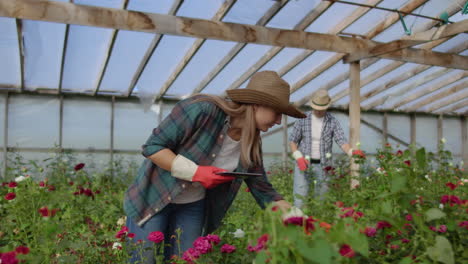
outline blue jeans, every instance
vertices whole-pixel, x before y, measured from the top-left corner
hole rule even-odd
[[[137,241],[140,239],[144,241],[143,248],[152,247],[154,243],[147,239],[150,232],[157,231],[164,232],[165,241],[164,254],[165,260],[169,260],[172,255],[179,255],[191,247],[196,238],[201,236],[204,218],[204,209],[205,199],[194,202],[185,204],[169,204],[161,211],[148,220],[141,228],[134,221],[127,217],[127,226],[130,232],[136,234],[132,241]],[[151,264],[155,263],[152,250],[146,250],[142,252],[133,252],[130,263],[141,263]],[[176,233],[177,228],[181,230],[180,237]],[[146,261],[141,262],[141,255]]]
[[[310,164],[308,168],[304,171],[301,171],[296,164],[294,172],[294,182],[293,186],[294,200],[294,206],[301,208],[303,207],[304,203],[303,199],[307,199],[309,192],[309,188],[312,177],[316,182],[314,185],[314,198],[324,199],[323,198],[328,189],[328,178],[324,172],[320,164]]]

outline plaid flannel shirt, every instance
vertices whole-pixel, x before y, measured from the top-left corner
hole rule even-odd
[[[228,128],[228,117],[221,109],[211,102],[193,102],[199,95],[181,101],[175,105],[169,116],[164,119],[158,127],[153,130],[152,134],[142,147],[142,153],[146,158],[165,148],[172,150],[175,154],[180,154],[200,165],[211,165],[220,150]],[[176,196],[186,187],[187,181],[181,180],[171,176],[171,172],[160,168],[147,158],[143,162],[133,183],[126,192],[124,200],[124,209],[128,217],[132,218],[138,225],[142,225],[153,216],[162,210]],[[209,233],[216,229],[233,201],[242,183],[242,179],[235,179],[234,181],[222,184],[206,191],[205,221],[204,232]],[[244,168],[240,163],[235,171],[244,172],[260,173],[264,176],[250,178],[245,181],[256,201],[263,209],[270,202],[284,199],[274,189],[267,179],[263,166]]]
[[[332,140],[334,140],[340,147],[347,142],[347,141],[342,128],[338,120],[334,116],[327,112],[324,117],[320,139],[320,161],[322,168],[332,165],[332,158],[326,158],[326,153],[332,153]],[[297,120],[294,125],[292,132],[289,137],[289,141],[296,143],[298,145],[298,149],[305,155],[311,156],[312,133],[311,118],[312,112],[308,112],[306,118]]]

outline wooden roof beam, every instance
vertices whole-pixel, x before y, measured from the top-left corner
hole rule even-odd
[[[424,65],[419,65],[404,73],[397,76],[391,80],[385,83],[378,86],[370,91],[364,93],[361,97],[361,102],[368,99],[371,99],[377,95],[397,85],[402,82],[407,80],[424,71],[428,70],[432,66]],[[458,53],[463,51],[468,48],[468,43],[461,43],[461,44],[449,50],[449,52]],[[433,49],[436,43],[438,45],[446,41],[446,39],[442,39],[434,42],[427,43],[423,45],[423,49]],[[364,107],[366,109],[370,109],[370,107],[374,107],[383,103],[386,99],[382,99],[382,98]],[[338,94],[332,99],[336,101],[345,96],[348,93],[349,89],[348,87],[345,91]],[[395,61],[397,62],[393,62],[389,65],[391,69],[389,72],[399,67],[405,63]]]
[[[377,25],[367,33],[367,38],[372,38],[384,31],[388,27],[398,20],[399,18],[397,14],[391,14],[381,23]],[[347,80],[349,76],[349,72],[345,72],[325,85],[319,88],[329,90]],[[400,11],[411,12],[426,1],[412,1],[401,8]],[[460,2],[465,0],[457,0],[457,2],[451,4],[445,11],[451,16],[460,11]],[[431,49],[441,44],[451,38],[445,38],[422,45],[422,49]],[[390,87],[378,86],[380,87],[369,92],[376,94],[371,94],[367,93],[361,96],[361,102],[380,92]],[[370,58],[362,60],[361,71],[378,61],[378,58]],[[396,61],[385,67],[390,71],[395,69],[404,64],[404,62]],[[431,21],[421,26],[421,30],[427,30],[436,25],[436,21]],[[310,94],[294,104],[300,106],[308,102],[313,93]],[[335,102],[349,93],[349,88],[348,88],[336,95]],[[422,71],[427,69],[430,67],[423,65],[420,66],[425,68],[420,70]],[[453,49],[448,52],[457,53],[460,51]],[[386,73],[381,70],[376,73],[384,75]],[[406,80],[411,76],[408,74]],[[391,86],[398,84],[396,83]]]
[[[238,43],[229,51],[212,71],[196,86],[192,92],[194,94],[201,92],[232,60],[245,46],[245,43]],[[295,29],[302,30],[314,21],[325,11],[332,5],[328,2],[321,2],[319,5],[306,15],[304,19],[296,25]],[[284,48],[282,47],[273,47],[253,66],[246,72],[254,71],[249,75],[245,75],[248,73],[245,73],[236,81],[233,83],[238,83],[242,78],[247,79],[255,72]],[[263,21],[267,21],[266,19],[267,13],[256,25],[264,25]],[[243,83],[242,81],[239,85]]]
[[[149,61],[152,55],[156,49],[163,35],[160,34],[156,34],[152,41],[149,45],[136,71],[133,76],[128,89],[127,89],[125,96],[130,97],[145,68]],[[168,12],[168,14],[172,15],[177,13],[177,12],[181,6],[182,2],[182,0],[175,0],[172,5]]]
[[[322,50],[343,53],[353,53],[365,49],[370,49],[381,43],[369,40],[293,30],[286,30],[241,24],[229,23],[159,14],[155,14],[72,4],[63,2],[26,0],[8,0],[0,2],[0,16],[64,23],[138,31],[153,33],[178,35],[201,38],[217,39],[240,42],[292,47],[316,50]],[[468,70],[468,58],[463,56],[416,49],[405,49],[379,56],[384,58],[418,63],[444,67]]]
[[[417,99],[427,94],[431,93],[447,86],[453,83],[463,79],[468,76],[468,71],[460,72],[442,80],[435,84],[430,86],[425,89],[409,94],[403,98],[399,101],[393,104],[388,108],[392,109],[396,109]],[[432,78],[432,76],[425,76],[431,81],[441,76],[449,73],[453,71],[449,69],[442,69],[432,74],[435,74],[436,78]],[[415,89],[412,86],[408,91]],[[402,91],[403,96],[407,91]]]
[[[95,88],[92,90],[94,90],[93,95],[96,95],[98,92],[101,84],[111,56],[113,51],[114,44],[118,34],[118,30],[114,29],[111,33],[111,40],[107,48],[106,54],[105,55],[104,62],[99,70],[99,72]],[[121,5],[121,9],[126,10],[128,6],[128,1],[130,0],[123,0],[122,4]]]
[[[262,67],[274,57],[281,51],[283,50],[283,47],[273,47],[268,51],[252,66],[227,88],[228,90],[237,88],[241,85]],[[304,30],[311,24],[327,10],[332,6],[332,2],[328,2],[322,1],[293,28],[296,30]]]
[[[166,92],[187,65],[199,49],[202,46],[206,39],[197,39],[186,53],[182,59],[168,78],[160,88],[155,100],[159,100]],[[216,21],[220,21],[227,13],[235,3],[238,0],[229,0],[224,2],[220,8],[216,13],[211,20]],[[283,0],[284,1],[275,3],[275,6],[288,2]]]
[[[412,106],[402,109],[404,111],[408,112],[412,112],[443,98],[451,95],[460,91],[468,88],[468,81],[464,81],[462,82],[434,95],[429,96],[425,99]]]
[[[314,72],[309,73],[296,83],[292,85],[295,91],[299,89],[315,78],[324,71],[332,66],[340,60],[335,56],[323,64],[326,65],[331,65],[328,67],[324,67]],[[383,21],[375,26],[369,31],[365,35],[367,39],[371,39],[379,34],[389,27],[399,19],[398,15],[394,14],[391,14]],[[286,73],[310,55],[313,52],[306,51],[299,55],[295,59],[280,70],[280,73]],[[400,7],[400,11],[405,12],[411,12],[426,2],[428,0],[413,0],[401,8]],[[320,88],[328,90],[339,84],[342,79],[346,80],[349,76],[349,71],[344,73],[332,81],[325,87]],[[361,71],[377,61],[377,59],[373,59],[361,64]],[[353,20],[347,25],[342,23],[342,27],[331,31],[331,32],[336,34],[340,32],[355,21]],[[301,105],[309,101],[309,98],[304,98],[294,104]],[[341,54],[340,59],[341,59],[347,54]],[[311,97],[313,93],[312,93],[306,97]],[[365,8],[364,10],[369,10],[369,8]]]
[[[468,90],[465,90],[462,94],[454,98],[444,100],[444,101],[440,102],[429,108],[429,111],[432,111],[439,114],[442,113],[450,113],[465,107],[468,106],[468,100],[466,100],[468,97]],[[443,109],[444,108],[448,106],[450,106],[449,108]]]
[[[318,68],[308,74],[296,83],[291,85],[291,90],[292,92],[296,91],[316,77],[324,71],[331,67],[340,60],[346,54],[339,54],[334,56],[328,60]],[[329,34],[333,35],[341,33],[345,29],[364,15],[370,10],[370,8],[364,7],[359,7],[354,10],[352,14],[343,20],[334,27],[328,31],[328,35]],[[290,71],[315,52],[315,50],[305,50],[284,66],[277,72],[281,77]],[[376,5],[382,1],[373,1],[371,0],[366,2],[366,4],[371,5]],[[423,0],[417,0],[420,1],[425,1]]]
[[[348,63],[360,60],[365,58],[377,56],[395,51],[414,46],[427,42],[434,41],[439,39],[448,37],[456,35],[462,33],[468,32],[468,19],[452,24],[444,25],[440,27],[435,27],[429,30],[422,32],[417,33],[413,35],[404,37],[404,38],[387,43],[382,44],[375,47],[368,51],[358,52],[353,54],[349,54],[344,57],[344,62]]]
[[[416,67],[411,71],[399,76],[384,84],[380,85],[376,88],[362,95],[360,101],[362,102],[367,99],[389,88],[394,86],[403,81],[408,79],[421,72],[430,68],[432,66],[421,65]],[[405,63],[397,61],[389,64],[367,78],[363,79],[363,86],[376,79],[394,70]],[[345,72],[339,76],[326,84],[320,87],[319,89],[324,89],[329,90],[335,87],[341,83],[347,80],[349,76],[349,72]],[[342,91],[338,93],[332,97],[332,102],[335,102],[349,94],[349,86]],[[373,64],[379,60],[376,58],[370,58],[364,60],[361,67],[361,71],[365,69]],[[313,94],[313,91],[295,104],[300,106],[308,102]],[[433,43],[431,43],[422,48],[434,48]],[[443,43],[445,40],[439,43]]]

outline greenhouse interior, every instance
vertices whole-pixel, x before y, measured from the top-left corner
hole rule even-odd
[[[9,223],[0,228],[0,263],[17,263],[14,258],[30,263],[126,263],[131,250],[125,241],[113,237],[122,228],[115,223],[125,215],[122,206],[125,191],[138,174],[138,166],[148,158],[142,152],[143,145],[179,102],[200,93],[227,97],[226,92],[247,87],[253,75],[263,71],[273,71],[290,85],[290,102],[305,113],[312,111],[311,100],[318,89],[328,91],[331,101],[328,111],[339,123],[352,150],[361,149],[365,156],[348,158],[339,144],[333,142],[332,155],[341,175],[325,200],[308,197],[302,212],[315,219],[314,235],[309,237],[305,219],[303,228],[293,234],[296,224],[266,225],[268,217],[275,217],[276,210],[260,210],[243,186],[216,234],[235,251],[211,241],[213,251],[171,259],[176,263],[468,263],[468,229],[467,170],[468,160],[468,0],[76,0],[0,0],[0,178],[4,183],[1,188],[0,222]],[[283,115],[280,123],[260,133],[264,171],[274,188],[292,204],[295,163],[289,139],[299,118]],[[77,199],[77,194],[49,194],[59,188],[92,197],[93,207]],[[405,215],[414,221],[411,237],[401,237],[400,231]],[[359,188],[349,188],[348,179],[361,176]],[[405,200],[420,201],[419,208],[400,206]],[[78,216],[72,210],[86,210],[88,217]],[[260,235],[270,233],[268,242],[260,242]],[[37,183],[42,183],[50,193],[41,193]],[[377,222],[377,235],[367,231]],[[281,235],[288,236],[299,244],[290,244]],[[27,211],[38,215],[26,222]],[[242,211],[257,218],[251,223]],[[30,231],[33,226],[44,227],[43,231]],[[334,217],[352,211],[352,217]],[[246,233],[243,238],[235,234],[236,229]],[[338,201],[346,203],[344,207],[334,206]],[[256,243],[256,250],[245,249]],[[32,203],[19,206],[20,201]],[[21,197],[27,191],[31,197]]]

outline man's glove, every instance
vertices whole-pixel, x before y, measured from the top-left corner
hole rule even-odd
[[[220,172],[224,172],[228,170],[212,166],[199,166],[192,161],[181,155],[177,155],[172,163],[171,172],[172,176],[184,180],[194,182],[200,182],[204,187],[208,189],[213,188],[218,185],[227,182],[231,181],[235,179],[234,177],[224,176],[217,175],[216,173]]]
[[[304,157],[302,153],[298,150],[297,150],[295,151],[294,151],[292,155],[293,155],[294,159],[295,159],[298,166],[301,171],[305,171],[307,168],[309,164],[309,163]]]

